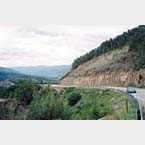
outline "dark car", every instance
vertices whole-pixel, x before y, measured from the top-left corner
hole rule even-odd
[[[127,93],[136,93],[136,89],[133,87],[128,87],[126,90]]]

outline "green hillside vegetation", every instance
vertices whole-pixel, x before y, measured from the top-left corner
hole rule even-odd
[[[107,119],[112,120],[110,119],[119,120],[128,120],[135,119],[135,108],[133,100],[123,93],[119,92],[115,92],[110,90],[90,89],[79,89],[73,88],[71,89],[66,89],[64,97],[65,96],[66,98],[69,106],[68,109],[70,115],[70,119],[83,120],[87,120]],[[128,102],[129,110],[127,114],[126,110],[126,100],[127,98]]]
[[[39,85],[32,81],[28,80],[23,80],[18,83],[14,86],[9,89],[5,92],[1,92],[1,99],[4,98],[6,103],[0,102],[0,119],[16,119],[39,120],[86,120],[109,119],[135,119],[134,116],[135,112],[134,111],[135,108],[133,100],[127,96],[123,93],[111,91],[112,90],[89,89],[79,89],[75,88],[59,89],[53,89],[48,85],[44,87]],[[129,109],[127,113],[125,104],[128,99],[128,105]]]
[[[22,79],[26,79],[30,80],[28,79],[36,80],[42,82],[40,81],[44,81],[48,82],[48,81],[52,83],[58,83],[58,79],[53,78],[49,77],[51,78],[41,77],[43,76],[29,75],[23,74],[16,71],[8,68],[0,67],[0,82],[2,81],[9,80],[13,82],[16,82]]]
[[[134,67],[135,70],[137,70],[141,68],[145,68],[145,47],[144,49],[145,43],[145,25],[141,25],[133,29],[129,30],[121,35],[120,35],[113,39],[108,40],[102,43],[99,47],[92,50],[84,55],[79,57],[80,58],[75,59],[72,65],[72,69],[74,69],[78,67],[80,65],[104,53],[108,52],[113,51],[120,48],[120,49],[124,46],[128,45],[130,49],[129,50],[129,51],[134,50],[132,51],[136,51],[136,61]]]

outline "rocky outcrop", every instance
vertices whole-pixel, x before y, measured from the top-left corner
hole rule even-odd
[[[145,69],[141,69],[138,71],[134,71],[133,67],[134,65],[135,55],[134,53],[136,52],[129,52],[128,50],[126,51],[119,52],[119,54],[117,54],[117,59],[114,60],[114,58],[112,54],[106,54],[98,57],[80,66],[76,69],[71,71],[69,75],[61,81],[61,85],[68,86],[80,86],[84,87],[91,86],[105,85],[114,86],[125,86],[132,83],[139,85],[145,85]]]
[[[141,71],[131,72],[113,72],[111,73],[107,72],[103,73],[99,73],[95,75],[85,76],[69,76],[63,80],[61,82],[62,85],[67,86],[85,86],[83,87],[92,86],[104,85],[115,86],[125,86],[132,83],[139,85],[144,85],[145,83],[145,70],[139,70]]]

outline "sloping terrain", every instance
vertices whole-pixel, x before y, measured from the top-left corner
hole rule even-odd
[[[0,67],[0,82],[8,80],[13,81],[14,81],[14,82],[21,79],[29,79],[40,80],[44,80],[48,81],[50,79],[43,77],[36,76],[30,75],[26,75],[18,72],[14,70],[8,68]],[[56,81],[55,79],[54,81]],[[51,79],[50,80],[51,82]],[[52,80],[53,82],[53,79]]]
[[[87,62],[81,65],[77,68],[71,71],[67,77],[61,81],[61,84],[67,86],[89,86],[106,85],[119,86],[123,86],[132,83],[140,84],[144,84],[145,82],[145,80],[143,79],[145,76],[145,70],[143,69],[142,69],[139,71],[134,71],[133,68],[135,54],[134,53],[136,52],[129,52],[127,47],[124,47],[124,49],[118,51],[114,51],[111,53],[106,53]]]
[[[105,119],[105,120],[109,119],[118,120],[116,119],[123,120],[130,120],[135,119],[134,112],[135,114],[134,103],[133,99],[129,98],[126,94],[106,89],[78,88],[61,88],[58,90],[47,85],[47,87],[42,87],[34,81],[22,80],[24,81],[20,81],[13,86],[9,88],[5,91],[0,93],[0,120],[92,120]],[[127,100],[127,106],[126,103],[126,98]]]
[[[145,58],[144,53],[145,51],[144,46],[145,38],[143,34],[145,34],[145,26],[140,26],[137,28],[132,30],[127,33],[123,33],[123,35],[117,36],[115,39],[102,43],[102,45],[96,49],[95,49],[75,60],[72,66],[72,69],[68,75],[61,81],[61,85],[68,86],[96,86],[100,85],[119,86],[125,86],[132,83],[138,85],[145,85]],[[118,40],[116,38],[120,37]],[[120,39],[120,44],[119,42]],[[116,46],[121,46],[119,47]]]

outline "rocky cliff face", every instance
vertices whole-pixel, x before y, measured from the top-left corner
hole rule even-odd
[[[85,76],[69,76],[63,80],[62,80],[61,84],[65,86],[81,86],[85,87],[90,86],[107,85],[112,86],[125,86],[131,83],[134,83],[140,85],[144,85],[145,83],[145,70],[141,70],[137,72],[113,72],[110,74],[109,72],[103,73],[99,73],[95,75]]]
[[[128,48],[129,47],[124,47],[124,49],[120,50],[112,51],[114,52],[104,54],[85,63],[80,66],[76,69],[71,71],[69,75],[61,81],[61,85],[68,86],[81,86],[85,87],[90,86],[106,85],[113,86],[125,86],[131,83],[133,83],[139,85],[144,85],[145,83],[145,69],[141,69],[138,71],[134,71],[133,66],[135,58],[135,52],[130,52]]]

